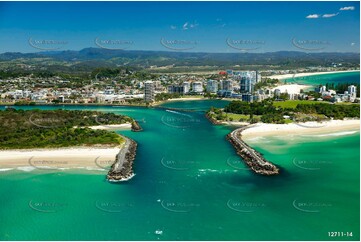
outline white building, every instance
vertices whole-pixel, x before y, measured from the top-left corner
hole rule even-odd
[[[255,84],[260,81],[261,81],[261,76],[258,71],[239,71],[241,72],[236,72],[235,78],[239,81],[240,91],[242,93],[253,93]]]
[[[193,92],[200,93],[204,92],[203,91],[203,86],[202,82],[193,82],[192,84],[192,88]]]
[[[207,83],[207,92],[214,93],[216,93],[218,90],[218,84],[217,80],[208,80]]]
[[[151,81],[147,81],[144,83],[145,89],[145,91],[144,98],[146,102],[153,102],[155,99],[155,95],[154,90],[155,92],[154,83]]]
[[[190,89],[190,82],[183,82],[183,90],[184,94],[189,93]]]
[[[319,89],[319,93],[327,92],[326,91],[326,86],[320,86]]]
[[[357,87],[353,85],[349,85],[351,86],[348,86],[348,92],[352,97],[356,97],[357,91]]]

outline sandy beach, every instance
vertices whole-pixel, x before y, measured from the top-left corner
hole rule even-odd
[[[247,122],[231,121],[222,121],[221,123],[226,125],[237,126],[243,126],[248,125],[251,123]]]
[[[19,170],[30,171],[35,169],[50,170],[75,169],[75,168],[93,170],[105,170],[114,163],[116,155],[117,155],[121,147],[102,148],[96,147],[92,148],[82,147],[72,148],[44,149],[13,150],[0,150],[0,171],[16,168]]]
[[[87,127],[95,130],[130,130],[131,128],[131,123],[125,123],[123,124],[106,125],[89,126]]]
[[[184,98],[175,98],[162,101],[159,101],[152,104],[153,106],[157,106],[161,105],[165,103],[177,101],[177,102],[180,101],[188,101],[205,100],[209,100],[208,98],[200,97],[186,97]]]
[[[278,75],[268,76],[267,78],[281,79],[285,79],[295,77],[301,77],[317,75],[331,74],[338,73],[354,72],[358,72],[361,70],[352,70],[350,71],[340,71],[322,72],[314,72],[306,73],[288,74]]]
[[[279,89],[281,92],[282,93],[295,94],[299,94],[301,90],[301,89],[305,91],[306,90],[312,88],[312,86],[308,85],[290,84],[288,85],[280,85],[272,89],[273,92],[275,89]]]
[[[271,136],[294,135],[317,134],[337,134],[337,132],[352,131],[360,131],[360,120],[330,120],[332,121],[321,122],[323,123],[313,122],[300,123],[278,124],[266,124],[262,123],[256,124],[242,132],[242,135],[244,139],[263,136]]]

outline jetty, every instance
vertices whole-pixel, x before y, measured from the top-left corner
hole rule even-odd
[[[143,130],[142,128],[136,120],[133,120],[131,124],[131,130],[134,132],[139,132]]]
[[[208,111],[205,115],[206,118],[214,125],[218,125],[222,124],[222,122],[217,120],[218,119],[213,118],[209,112]]]
[[[130,179],[134,176],[133,167],[133,162],[135,158],[136,154],[137,144],[134,140],[125,137],[126,141],[124,146],[116,156],[115,162],[111,167],[107,175],[107,180],[111,182],[117,182],[126,181]]]
[[[268,161],[258,152],[249,146],[241,139],[242,135],[241,133],[246,129],[251,126],[244,126],[233,131],[227,135],[227,138],[230,142],[235,148],[238,154],[244,161],[255,173],[263,175],[279,175],[279,169],[275,165]]]

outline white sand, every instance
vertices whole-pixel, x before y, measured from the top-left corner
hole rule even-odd
[[[312,88],[312,86],[308,85],[291,84],[287,85],[280,85],[272,89],[273,92],[275,89],[279,89],[281,92],[282,93],[295,94],[299,94],[301,89],[306,90],[310,88]]]
[[[222,124],[237,126],[243,126],[251,124],[248,122],[230,121],[222,121]]]
[[[322,72],[314,72],[306,73],[288,74],[278,75],[268,76],[268,78],[281,79],[285,79],[295,77],[301,77],[317,75],[329,74],[338,73],[354,72],[358,72],[361,70],[353,70],[351,71],[340,71]]]
[[[300,123],[280,124],[266,124],[262,123],[256,124],[242,132],[242,135],[245,139],[253,137],[267,136],[276,135],[288,135],[311,134],[317,134],[332,133],[344,131],[360,131],[360,120],[330,120],[332,121],[321,122],[323,123],[313,122]]]
[[[178,101],[176,102],[183,101],[192,101],[205,100],[209,100],[208,98],[200,97],[185,97],[183,98],[175,98],[162,101],[159,101],[152,104],[152,106],[157,106],[170,102]]]
[[[120,124],[106,125],[90,126],[87,127],[95,130],[126,130],[131,129],[131,124],[129,123],[123,123],[125,124]]]
[[[48,149],[39,149],[17,150],[4,150],[0,151],[0,168],[4,170],[6,168],[16,168],[24,170],[43,169],[47,169],[51,170],[58,169],[81,168],[92,170],[100,169],[109,167],[115,160],[115,158],[120,149],[119,147],[107,148],[86,148],[81,147],[79,148],[70,148]]]

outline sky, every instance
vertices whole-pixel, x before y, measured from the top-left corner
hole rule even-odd
[[[360,2],[331,2],[0,2],[0,53],[9,52],[20,52],[24,53],[57,50],[79,50],[89,47],[112,49],[139,50],[174,51],[227,53],[250,52],[261,53],[266,52],[283,51],[328,52],[360,52]]]

